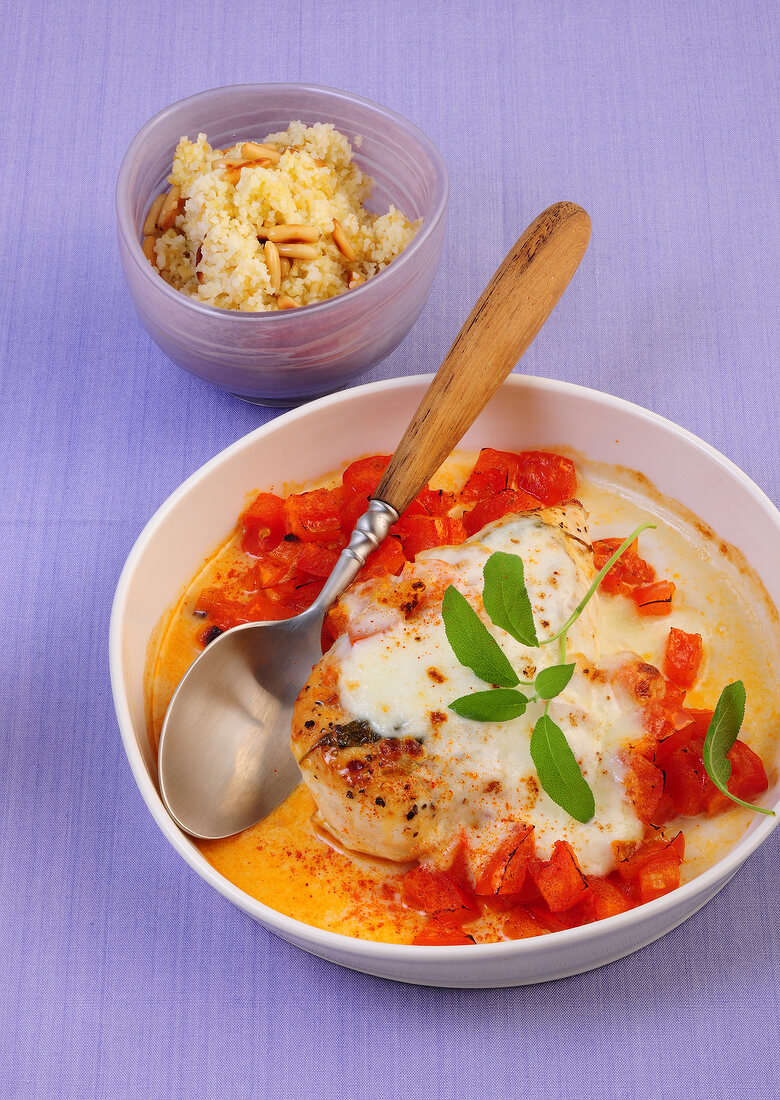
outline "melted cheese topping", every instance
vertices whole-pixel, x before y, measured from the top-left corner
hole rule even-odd
[[[555,840],[566,839],[573,845],[585,873],[605,874],[614,864],[613,841],[638,841],[644,833],[622,784],[621,750],[641,733],[635,709],[623,705],[607,678],[596,671],[596,662],[615,657],[622,647],[612,641],[609,615],[602,614],[597,594],[568,633],[567,661],[576,661],[577,668],[567,688],[549,704],[550,717],[561,727],[595,796],[596,814],[586,825],[574,820],[540,788],[530,753],[530,734],[545,705],[532,702],[523,716],[504,723],[480,722],[458,716],[448,706],[455,698],[486,689],[486,684],[459,662],[447,640],[439,605],[412,619],[375,620],[369,594],[357,587],[347,599],[352,637],[376,628],[381,631],[352,642],[343,634],[333,649],[340,669],[339,702],[354,718],[368,722],[383,737],[420,738],[439,772],[448,793],[435,839],[443,846],[464,827],[475,850],[490,853],[512,822],[534,824],[537,854],[549,859]],[[490,622],[481,603],[484,565],[497,550],[521,556],[539,639],[549,637],[563,626],[587,591],[594,573],[579,541],[587,536],[582,509],[574,507],[559,512],[561,525],[545,522],[537,513],[497,521],[463,545],[429,551],[417,557],[435,571],[438,560],[450,564],[457,573],[456,585],[477,611],[523,681],[561,660],[558,642],[530,649]],[[375,855],[385,855],[379,835]]]

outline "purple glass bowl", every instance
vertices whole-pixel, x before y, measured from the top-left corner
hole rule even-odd
[[[118,176],[116,198],[120,255],[130,293],[144,327],[169,359],[206,381],[246,399],[269,405],[290,405],[337,390],[384,359],[408,333],[427,301],[440,259],[449,187],[445,163],[436,148],[420,130],[399,115],[358,96],[325,87],[294,84],[226,86],[191,96],[159,112],[140,130],[127,151]],[[211,144],[222,147],[286,129],[291,121],[331,122],[353,142],[357,134],[364,138],[355,158],[376,183],[368,206],[381,213],[392,203],[412,219],[424,219],[412,243],[388,267],[356,289],[319,303],[282,312],[252,313],[221,309],[203,304],[171,288],[153,269],[141,250],[141,225],[151,201],[164,187],[179,137],[205,131]]]

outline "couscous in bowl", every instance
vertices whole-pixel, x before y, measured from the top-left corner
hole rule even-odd
[[[193,374],[236,395],[266,404],[290,405],[339,388],[382,360],[399,344],[422,312],[437,270],[443,239],[448,191],[447,169],[435,147],[415,126],[388,110],[348,93],[307,85],[244,85],[211,90],[176,103],[150,120],[133,140],[120,170],[117,186],[117,210],[121,258],[131,296],[144,326],[167,356]],[[167,185],[177,144],[185,134],[195,145],[205,133],[212,149],[223,149],[284,132],[297,121],[305,128],[329,126],[353,148],[356,170],[375,181],[365,204],[370,217],[387,217],[391,246],[356,274],[365,278],[346,292],[320,300],[298,295],[299,309],[263,309],[263,294],[246,308],[225,299],[191,296],[159,276],[165,261],[144,251],[143,226],[153,200]],[[320,128],[317,140],[328,141]]]

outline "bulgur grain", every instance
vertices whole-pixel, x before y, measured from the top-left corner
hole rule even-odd
[[[344,267],[345,254],[335,244],[332,226],[338,222],[354,255],[348,278],[369,279],[389,264],[411,242],[419,226],[392,206],[385,215],[370,214],[363,206],[373,183],[354,163],[349,142],[332,124],[292,122],[285,132],[268,135],[263,142],[243,142],[225,150],[213,150],[202,133],[194,142],[182,137],[175,152],[167,202],[171,208],[164,222],[160,216],[156,222],[162,234],[155,243],[155,263],[164,279],[176,289],[209,305],[246,311],[263,311],[307,305],[347,291]],[[270,267],[264,242],[274,242],[280,255],[280,276],[288,293],[280,295],[276,272]],[[257,158],[247,162],[246,152]]]

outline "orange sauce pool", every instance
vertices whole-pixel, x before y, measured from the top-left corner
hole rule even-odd
[[[658,529],[643,550],[660,574],[676,581],[682,599],[671,616],[658,620],[638,620],[626,600],[625,633],[632,650],[660,668],[664,641],[671,625],[703,634],[707,657],[700,679],[688,698],[691,706],[713,707],[722,685],[738,677],[746,683],[748,705],[743,736],[768,764],[772,758],[780,702],[772,670],[780,660],[780,628],[777,615],[760,582],[739,553],[722,542],[690,512],[660,496],[640,474],[595,466],[577,459],[581,483],[580,496],[591,516],[591,538],[627,533],[650,515],[658,520]],[[401,904],[398,881],[408,867],[342,850],[315,821],[316,805],[303,783],[268,818],[233,838],[194,842],[215,869],[238,888],[269,907],[312,926],[369,940],[411,944],[427,918]],[[147,671],[147,708],[150,737],[155,748],[168,702],[184,671],[201,650],[202,621],[191,614],[201,588],[227,583],[242,553],[232,537],[207,561],[161,624],[150,643]],[[724,855],[737,842],[754,817],[750,812],[737,807],[714,819],[681,819],[687,843],[682,881],[693,878]],[[500,914],[488,910],[467,928],[477,943],[502,939]],[[476,456],[459,454],[450,460],[434,486],[449,489],[459,485]],[[777,778],[768,766],[770,784]],[[330,477],[316,484],[333,483]]]

